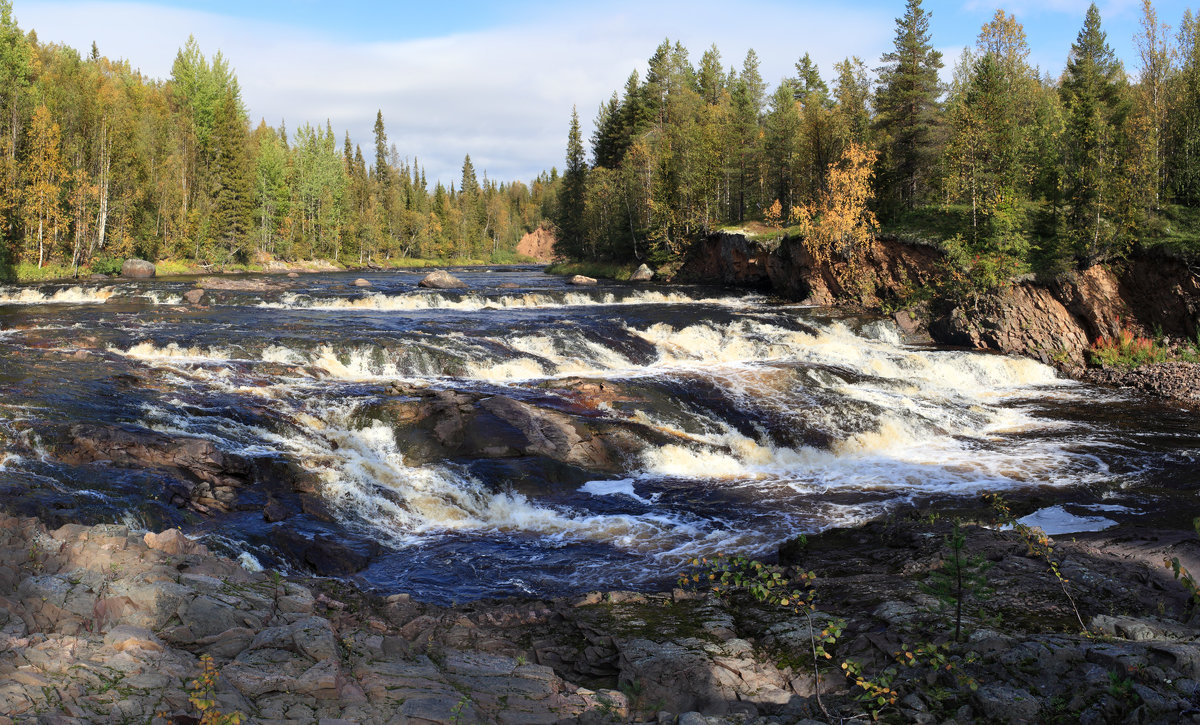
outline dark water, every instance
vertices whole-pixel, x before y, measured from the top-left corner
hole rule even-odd
[[[252,566],[299,566],[278,534],[375,544],[362,578],[386,591],[412,591],[432,600],[644,586],[670,580],[682,561],[699,554],[766,551],[796,533],[863,520],[914,502],[997,489],[1039,493],[1067,508],[1050,512],[1049,526],[1097,526],[1191,503],[1200,484],[1200,423],[1186,410],[1060,380],[1051,369],[1029,360],[904,345],[890,324],[719,289],[617,285],[573,289],[532,267],[456,271],[472,288],[462,293],[419,290],[417,273],[383,272],[365,275],[374,285],[364,291],[349,284],[360,274],[235,278],[268,283],[269,290],[210,291],[204,308],[181,303],[195,279],[5,288],[0,295],[0,495],[7,508],[56,520],[121,521],[149,529],[180,524]],[[68,425],[80,421],[147,428],[175,437],[202,437],[245,459],[288,464],[314,479],[327,516],[297,511],[275,524],[263,520],[263,496],[247,489],[229,512],[206,516],[172,501],[170,472],[98,462],[69,464]],[[579,431],[626,430],[618,458],[601,467],[539,454],[450,454],[437,460],[418,450],[391,406],[421,397],[412,391],[464,393],[472,407],[495,395],[568,417]],[[604,395],[581,404],[580,379],[604,383]]]

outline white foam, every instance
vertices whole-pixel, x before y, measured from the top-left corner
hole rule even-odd
[[[259,573],[265,570],[260,562],[255,556],[248,552],[243,551],[237,558],[237,562],[244,569],[253,573]]]
[[[580,487],[579,491],[595,496],[602,496],[623,495],[642,503],[651,504],[653,500],[642,497],[636,494],[634,486],[635,479],[627,478],[615,480],[600,480],[588,481]]]
[[[350,310],[375,311],[413,311],[441,309],[464,311],[530,309],[550,309],[589,306],[608,306],[662,304],[700,304],[734,306],[743,306],[755,298],[737,297],[693,297],[681,292],[649,290],[639,290],[624,294],[608,292],[601,295],[573,292],[555,294],[531,292],[515,295],[487,296],[469,293],[454,298],[441,293],[424,293],[418,292],[396,295],[377,293],[355,298],[323,298],[291,293],[284,294],[278,302],[263,302],[258,305],[263,308],[282,309],[341,311]]]
[[[116,292],[115,287],[86,288],[79,286],[74,286],[67,288],[59,289],[52,292],[44,292],[40,290],[31,288],[7,289],[0,289],[0,304],[30,305],[51,304],[100,304],[106,302],[113,297]]]

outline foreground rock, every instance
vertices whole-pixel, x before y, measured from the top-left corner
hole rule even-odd
[[[36,520],[0,516],[0,713],[11,720],[49,722],[193,722],[199,715],[189,697],[207,694],[222,714],[240,713],[252,722],[461,723],[660,723],[737,725],[864,720],[869,712],[855,685],[840,674],[839,662],[855,661],[869,680],[886,681],[896,697],[869,707],[886,721],[926,723],[1123,722],[1150,723],[1195,722],[1200,691],[1200,631],[1185,604],[1187,593],[1160,564],[1162,557],[1178,556],[1195,572],[1200,565],[1195,533],[1132,530],[1057,542],[1056,558],[1090,634],[1083,635],[1062,585],[1014,533],[966,526],[967,551],[993,563],[987,574],[994,596],[967,600],[964,641],[951,642],[951,610],[918,587],[941,562],[949,523],[919,515],[816,535],[781,552],[789,574],[814,569],[816,611],[808,617],[782,607],[679,590],[671,594],[599,593],[553,601],[507,599],[445,608],[422,604],[402,595],[376,599],[337,582],[296,581],[249,572],[176,531],[140,535],[122,526],[66,526],[49,531]],[[845,626],[814,671],[811,642],[839,618]],[[216,682],[208,694],[191,684],[207,666]]]
[[[427,274],[417,285],[421,287],[436,289],[465,289],[469,287],[466,283],[442,269]]]
[[[457,723],[462,722],[540,723],[600,721],[600,713],[621,712],[624,695],[581,688],[564,681],[551,668],[501,654],[452,648],[420,638],[426,631],[417,609],[403,598],[354,608],[303,585],[247,572],[232,562],[180,544],[178,535],[138,535],[121,526],[68,526],[49,532],[34,520],[0,517],[0,577],[0,721],[79,722],[197,722],[201,714],[188,699],[199,694],[213,699],[215,711],[249,717],[251,722]],[[209,693],[192,683],[208,666],[216,683]]]
[[[647,264],[642,264],[633,273],[630,277],[630,281],[638,282],[651,281],[654,276],[654,272]]]
[[[595,285],[599,282],[594,278],[582,275],[574,275],[568,279],[568,284],[582,286],[590,286]]]
[[[153,263],[145,260],[137,259],[128,259],[123,262],[121,272],[121,276],[128,278],[152,278],[156,276],[156,269]]]

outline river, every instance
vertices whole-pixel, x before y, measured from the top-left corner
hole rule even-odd
[[[907,344],[891,322],[716,288],[619,284],[574,289],[532,267],[454,270],[471,288],[449,293],[416,288],[421,272],[384,272],[219,278],[261,289],[210,290],[200,306],[183,303],[195,278],[0,287],[0,500],[6,508],[55,522],[117,522],[137,528],[180,526],[250,567],[304,568],[281,538],[350,542],[363,557],[357,580],[383,592],[408,591],[433,601],[662,586],[691,558],[723,552],[762,555],[792,536],[998,490],[1039,498],[1050,526],[1105,526],[1193,501],[1200,486],[1200,426],[1194,414],[1162,402],[1076,383],[1033,360]],[[80,422],[206,442],[249,466],[251,482],[218,506],[182,502],[175,471],[81,454],[71,426]],[[304,491],[263,494],[253,483],[281,466],[304,478]],[[351,284],[360,275],[373,283],[365,290]]]

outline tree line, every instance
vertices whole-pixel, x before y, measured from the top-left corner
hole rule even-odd
[[[193,38],[178,52],[168,80],[148,79],[125,62],[102,57],[94,44],[86,58],[70,47],[39,42],[35,32],[22,32],[13,19],[9,0],[0,0],[0,271],[22,265],[79,267],[132,256],[222,264],[322,258],[346,263],[383,263],[400,258],[466,258],[480,260],[511,258],[516,242],[550,213],[560,181],[555,170],[528,184],[481,178],[467,155],[458,184],[428,183],[420,162],[403,157],[388,139],[381,111],[374,126],[374,148],[365,153],[345,134],[341,142],[330,125],[302,125],[294,131],[249,123],[235,72],[220,52],[206,58]]]
[[[839,61],[829,84],[807,53],[795,63],[796,72],[769,92],[752,49],[738,67],[726,68],[715,44],[693,65],[684,46],[664,40],[650,59],[644,80],[636,73],[598,109],[588,160],[575,111],[571,118],[563,183],[555,216],[561,254],[575,259],[668,261],[679,257],[698,236],[718,228],[759,223],[811,231],[822,210],[837,209],[832,188],[846,189],[845,178],[870,178],[869,214],[855,214],[886,230],[910,228],[917,220],[934,228],[959,259],[1009,270],[1059,268],[1125,253],[1136,241],[1164,233],[1200,201],[1200,20],[1188,10],[1175,33],[1159,20],[1150,0],[1143,1],[1141,22],[1135,38],[1141,68],[1131,78],[1108,44],[1096,5],[1090,7],[1060,75],[1054,78],[1031,65],[1025,31],[1013,16],[999,9],[956,63],[949,84],[939,80],[944,61],[934,46],[922,0],[909,0],[896,25],[894,45],[872,72],[858,56]]]

